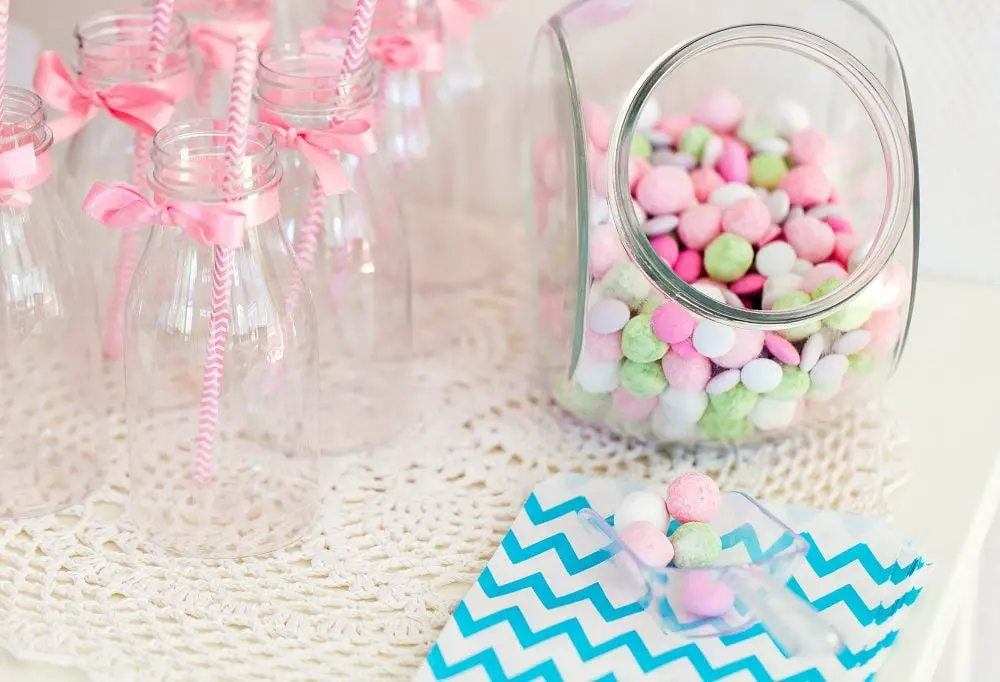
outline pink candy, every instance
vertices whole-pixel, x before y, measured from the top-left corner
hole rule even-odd
[[[764,346],[764,332],[759,330],[736,328],[735,333],[735,344],[729,352],[721,357],[713,359],[715,363],[721,367],[728,369],[740,368],[759,356]]]
[[[758,241],[757,246],[762,247],[776,240],[782,236],[782,228],[776,225],[771,225],[762,237]]]
[[[674,556],[674,549],[667,536],[654,525],[646,521],[636,521],[628,525],[623,529],[617,531],[621,541],[641,562],[650,567],[657,568],[664,568],[670,563]]]
[[[824,222],[809,216],[802,216],[787,221],[784,226],[784,234],[787,241],[794,249],[799,257],[814,263],[818,263],[827,259],[832,255],[835,245],[835,236],[831,227]]]
[[[807,208],[826,202],[830,199],[833,189],[824,171],[818,166],[808,164],[795,167],[791,170],[781,179],[780,188],[788,194],[792,205]]]
[[[755,243],[767,233],[771,224],[770,212],[764,202],[755,197],[749,197],[736,202],[722,212],[721,222],[723,231],[735,234],[742,237],[751,243]]]
[[[656,407],[658,403],[658,398],[654,396],[650,398],[641,398],[633,395],[625,389],[620,387],[612,393],[612,403],[616,411],[623,417],[628,420],[636,421],[644,419],[649,416]]]
[[[589,254],[591,271],[596,278],[601,279],[617,263],[627,258],[627,254],[614,227],[609,224],[601,224],[592,229],[589,241]]]
[[[670,353],[686,358],[702,357],[698,351],[694,347],[690,339],[679,343],[671,344]]]
[[[590,142],[602,152],[608,150],[610,134],[613,124],[613,120],[610,114],[601,106],[591,101],[584,101],[583,106],[583,114],[586,133]]]
[[[701,123],[718,133],[730,132],[736,128],[743,116],[744,110],[742,102],[731,92],[720,87],[707,93],[695,106],[693,112],[693,118],[696,122]]]
[[[651,319],[651,327],[654,335],[659,339],[669,344],[679,343],[690,338],[696,324],[691,314],[680,305],[670,300],[654,310]]]
[[[635,191],[635,199],[643,209],[653,216],[677,213],[689,207],[695,201],[694,186],[689,176],[683,169],[671,166],[655,166],[649,170],[638,184]]]
[[[828,261],[817,265],[803,278],[802,289],[811,295],[819,286],[832,279],[842,282],[847,279],[847,272],[840,264]]]
[[[621,331],[610,334],[599,334],[587,329],[584,347],[584,353],[587,358],[599,362],[614,362],[623,358],[623,354],[621,344]]]
[[[692,357],[686,357],[675,352],[668,352],[661,362],[664,373],[671,387],[682,390],[700,391],[704,389],[712,375],[712,364],[710,360],[699,355]]]
[[[654,126],[654,130],[664,133],[669,136],[675,141],[679,139],[687,129],[691,126],[693,122],[691,116],[681,115],[668,115],[660,119]]]
[[[695,282],[701,275],[703,263],[701,252],[690,250],[686,250],[681,252],[673,267],[674,272],[680,279],[689,284]]]
[[[746,275],[742,278],[734,282],[729,286],[729,290],[733,293],[742,296],[753,294],[762,291],[766,278],[758,273],[751,273]]]
[[[660,235],[650,239],[650,244],[654,250],[667,265],[673,268],[679,256],[679,248],[674,238],[669,235]]]
[[[900,336],[902,325],[901,317],[898,311],[892,308],[874,312],[870,318],[863,327],[871,333],[871,338],[866,348],[869,351],[888,351],[894,348]]]
[[[801,357],[798,351],[792,343],[779,335],[772,332],[765,333],[765,345],[768,351],[777,359],[781,362],[791,365],[799,365]]]
[[[746,147],[737,140],[730,138],[724,138],[722,155],[716,164],[716,169],[726,182],[734,182],[746,184],[749,180],[750,176],[749,156]]]
[[[697,472],[688,472],[675,479],[668,487],[667,498],[667,508],[671,518],[681,523],[696,522],[708,523],[715,517],[718,511],[721,496],[717,484],[707,475]]]
[[[647,161],[641,158],[631,157],[629,160],[628,173],[630,186],[630,190],[634,192],[636,187],[643,177],[647,174],[651,167]]]
[[[603,198],[607,198],[608,194],[608,181],[606,160],[606,156],[602,153],[592,150],[592,153],[588,155],[588,174],[590,185],[590,189],[597,195]]]
[[[724,616],[734,608],[735,602],[735,596],[732,590],[725,584],[719,581],[711,570],[694,570],[688,572],[684,575],[683,596],[683,606],[688,615],[698,618],[715,618]]]
[[[709,204],[700,204],[691,207],[682,214],[677,229],[677,233],[682,242],[690,249],[701,251],[722,232],[722,221],[723,211],[719,207]]]
[[[849,262],[851,255],[860,243],[860,239],[854,232],[838,232],[835,237],[835,243],[834,256],[842,265],[846,266]]]
[[[796,165],[808,164],[815,165],[822,165],[830,161],[831,151],[831,146],[827,137],[817,130],[809,129],[794,134],[791,138],[789,156]]]
[[[700,202],[706,202],[711,192],[725,184],[725,179],[714,170],[710,168],[699,168],[694,170],[689,174],[694,187],[696,199]]]

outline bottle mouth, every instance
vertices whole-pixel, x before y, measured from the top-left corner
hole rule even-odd
[[[159,73],[165,76],[180,72],[190,67],[188,27],[183,17],[178,14],[173,15],[166,42],[164,55],[153,54],[150,48],[150,38],[153,21],[153,9],[139,8],[125,11],[109,11],[98,14],[80,23],[74,30],[74,38],[77,45],[78,67],[81,74],[92,80],[107,82],[127,82],[148,81],[150,73]]]
[[[184,121],[166,126],[157,133],[153,140],[152,167],[149,179],[151,188],[155,193],[170,196],[180,196],[199,203],[222,204],[276,189],[281,181],[282,173],[273,132],[265,125],[254,121],[249,124],[246,149],[234,184],[225,162],[228,138],[225,121],[205,118]]]
[[[32,91],[10,85],[5,89],[3,115],[0,124],[0,152],[31,144],[34,148],[36,156],[45,152],[53,145],[53,137],[51,131],[46,124],[46,115],[44,105],[40,97]]]
[[[377,84],[374,64],[367,52],[358,67],[350,74],[342,74],[342,62],[346,44],[342,39],[323,42],[322,47],[310,47],[294,44],[287,44],[269,47],[260,53],[256,92],[258,100],[279,114],[306,116],[338,116],[347,119],[374,103]]]
[[[612,129],[607,158],[610,213],[626,252],[664,295],[704,318],[742,328],[777,330],[820,320],[859,296],[887,266],[906,229],[912,207],[914,184],[914,162],[906,125],[885,88],[875,75],[846,50],[816,34],[792,27],[774,24],[745,24],[708,33],[665,52],[639,79],[627,96]],[[631,145],[643,108],[663,81],[693,60],[715,51],[736,46],[762,47],[785,51],[812,61],[835,75],[853,94],[869,119],[876,136],[885,170],[885,198],[871,246],[863,259],[840,286],[822,297],[795,308],[779,310],[751,310],[721,303],[683,280],[658,256],[642,229],[633,207],[629,176]]]

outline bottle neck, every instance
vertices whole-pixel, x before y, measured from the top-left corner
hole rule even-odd
[[[152,50],[150,37],[152,33],[153,13],[151,9],[137,9],[123,12],[105,12],[79,24],[74,33],[76,44],[78,70],[82,79],[96,85],[110,85],[118,83],[143,83],[175,77],[189,72],[191,63],[188,30],[183,18],[175,13],[168,31],[163,52],[159,55]]]
[[[344,47],[340,40],[309,51],[297,46],[282,46],[265,49],[260,56],[256,96],[259,104],[299,127],[328,127],[331,121],[344,121],[368,116],[374,105],[377,91],[376,70],[370,57],[366,52],[358,68],[353,73],[343,74],[341,69]]]
[[[53,137],[47,123],[44,105],[40,97],[31,91],[9,85],[4,92],[2,121],[0,121],[0,154],[24,147],[31,147],[36,157],[44,156],[53,144]]]
[[[887,266],[907,228],[913,206],[915,163],[907,126],[883,84],[863,63],[840,47],[813,33],[792,27],[766,24],[749,24],[726,28],[698,38],[664,54],[641,76],[628,95],[612,130],[608,150],[608,182],[610,211],[623,245],[631,258],[664,296],[679,303],[696,315],[737,327],[771,330],[806,324],[823,319],[860,295]],[[880,148],[885,171],[885,199],[879,226],[867,232],[875,235],[873,245],[862,262],[842,285],[831,293],[807,304],[790,310],[755,310],[733,307],[717,301],[680,279],[654,250],[638,221],[633,205],[628,171],[631,145],[643,109],[666,79],[694,60],[711,52],[738,46],[778,49],[811,60],[835,75],[854,95],[870,120]]]

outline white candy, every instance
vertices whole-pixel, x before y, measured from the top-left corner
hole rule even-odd
[[[598,301],[602,300],[604,297],[603,287],[600,281],[594,281],[590,288],[588,302],[588,306],[593,306]]]
[[[617,531],[621,532],[627,525],[640,521],[649,522],[662,532],[666,532],[669,522],[669,517],[664,499],[651,492],[645,491],[637,491],[629,494],[621,501],[614,514],[614,524]]]
[[[813,383],[825,386],[838,385],[847,371],[849,366],[849,361],[846,356],[839,354],[830,354],[820,359],[809,373]]]
[[[787,217],[791,208],[790,199],[788,194],[783,190],[779,189],[765,195],[764,201],[769,211],[773,223],[777,224],[781,224]]]
[[[655,435],[662,440],[671,441],[682,441],[692,439],[697,436],[697,427],[696,423],[687,422],[672,420],[669,416],[661,410],[657,410],[650,416],[650,425]]]
[[[586,392],[598,394],[610,393],[620,386],[620,362],[600,362],[584,360],[577,367],[574,377],[579,386]]]
[[[649,236],[656,236],[669,233],[675,229],[679,223],[679,218],[674,215],[663,215],[645,221],[642,225],[643,233]]]
[[[772,278],[792,272],[797,258],[796,251],[786,242],[771,242],[760,249],[756,254],[755,261],[757,272],[767,278]]]
[[[786,401],[765,397],[759,398],[748,416],[751,423],[757,428],[763,431],[781,430],[790,426],[795,418],[798,401]]]
[[[607,221],[610,217],[610,211],[607,199],[591,193],[589,201],[589,209],[590,221],[592,225],[603,223]]]
[[[801,104],[791,100],[785,99],[775,103],[770,112],[770,120],[780,135],[790,137],[796,133],[806,130],[810,125],[810,114]]]
[[[702,168],[714,168],[721,157],[723,152],[723,143],[721,138],[713,135],[706,143],[704,147],[700,163]]]
[[[842,211],[839,206],[831,204],[821,204],[809,209],[806,213],[806,215],[821,220],[833,216],[842,217]]]
[[[646,211],[633,199],[632,201],[633,207],[637,221],[641,224],[645,222],[648,218]]]
[[[847,333],[836,340],[833,345],[832,350],[836,353],[843,355],[852,355],[861,351],[867,346],[871,339],[871,332],[863,329],[858,329]]]
[[[816,365],[825,351],[827,346],[827,341],[822,332],[816,332],[809,337],[804,344],[800,352],[800,359],[799,368],[805,372],[810,372]]]
[[[659,405],[658,409],[666,414],[669,420],[674,421],[692,423],[698,421],[707,409],[709,401],[708,395],[704,391],[692,390],[682,390],[670,387],[660,395]]]
[[[638,118],[636,128],[641,131],[647,131],[652,129],[661,116],[661,110],[659,104],[654,100],[648,100],[643,107]],[[623,96],[622,100],[623,104],[625,99]]]
[[[795,206],[790,209],[785,222],[788,222],[796,219],[801,217],[806,214],[801,206]]]
[[[673,165],[669,162],[673,159],[674,152],[667,148],[654,150],[650,157],[650,164],[654,166]]]
[[[693,288],[719,303],[726,303],[726,300],[722,291],[719,287],[706,283],[701,282],[692,284]]]
[[[668,134],[661,131],[651,130],[646,134],[653,148],[657,150],[660,150],[670,146],[673,144],[673,140]]]
[[[782,381],[783,375],[781,366],[773,360],[768,358],[757,358],[746,364],[741,371],[741,382],[751,391],[757,393],[767,393],[778,387]]]
[[[763,140],[753,145],[754,151],[758,153],[773,153],[782,156],[787,156],[789,152],[790,146],[786,140],[779,138],[774,138]]]
[[[852,272],[858,268],[865,258],[873,246],[872,240],[858,245],[852,252],[849,258],[848,265],[849,272]]]
[[[771,309],[775,302],[786,295],[795,292],[801,291],[804,278],[800,275],[791,272],[781,275],[777,275],[766,280],[763,289],[762,302],[764,309]]]
[[[804,277],[811,272],[815,265],[806,259],[797,259],[792,269],[793,273]]]
[[[607,334],[614,333],[624,328],[630,317],[629,307],[622,301],[615,299],[601,299],[591,305],[587,324],[592,332],[600,334]]]
[[[692,342],[696,350],[704,356],[710,358],[725,356],[735,346],[735,332],[732,328],[710,321],[703,321],[697,325],[693,333]]]
[[[857,299],[857,305],[875,310],[881,310],[896,304],[902,299],[903,294],[899,281],[883,272],[878,275],[862,292]]]
[[[738,295],[732,292],[727,288],[720,290],[726,304],[732,307],[745,308],[744,304],[740,299]]]
[[[741,380],[741,371],[738,369],[729,369],[717,375],[710,380],[706,386],[706,393],[710,395],[716,395],[724,393],[736,386]]]
[[[664,165],[668,165],[678,167],[684,170],[689,171],[693,169],[697,166],[697,160],[692,156],[684,152],[678,152],[672,154],[666,158]]]
[[[824,402],[835,396],[841,390],[843,380],[839,379],[834,382],[829,384],[813,383],[810,386],[805,397],[814,402]]]
[[[709,203],[717,206],[721,208],[726,208],[742,199],[756,197],[756,193],[753,188],[745,184],[741,183],[730,182],[712,191],[709,197]]]

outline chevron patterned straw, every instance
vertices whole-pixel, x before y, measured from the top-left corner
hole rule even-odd
[[[9,21],[10,0],[0,0],[0,126],[3,125],[5,109],[5,96],[6,86]]]
[[[103,347],[104,355],[109,358],[119,358],[122,351],[125,303],[140,250],[140,238],[138,229],[123,230],[119,244],[115,268],[115,277],[108,322]],[[169,47],[169,35],[174,13],[175,0],[157,0],[154,6],[149,47],[152,59],[149,66],[150,79],[154,80],[164,67],[163,59]],[[146,185],[146,175],[152,147],[152,137],[138,132],[135,138],[135,150],[132,169],[132,183],[142,190]]]
[[[217,246],[214,250],[212,305],[209,323],[209,336],[204,369],[196,448],[196,481],[202,484],[210,482],[213,475],[213,450],[217,435],[220,398],[226,349],[228,344],[231,285],[233,273],[233,254],[231,249]],[[226,135],[224,189],[227,194],[237,192],[242,184],[242,160],[246,151],[253,85],[255,76],[257,50],[256,41],[245,31],[239,38],[226,122]]]

